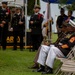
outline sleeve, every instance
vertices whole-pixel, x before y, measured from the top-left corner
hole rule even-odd
[[[10,9],[7,9],[6,16],[7,16],[5,21],[8,22],[12,21],[11,20],[11,14]]]
[[[25,28],[25,16],[24,15],[22,19],[24,30]]]
[[[71,37],[68,43],[69,48],[70,47],[73,47],[75,44],[75,36]]]
[[[16,18],[12,17],[11,23],[11,27],[13,27],[14,19]]]
[[[60,21],[59,23],[60,19],[60,17],[59,15],[56,22],[58,27],[60,25]]]
[[[22,21],[25,26],[25,16],[23,16]]]
[[[67,44],[62,45],[62,48],[70,48],[74,46],[75,44],[75,36],[74,36],[72,37],[71,37],[69,41],[68,40]]]
[[[33,21],[33,17],[32,19],[33,14],[30,18],[29,23],[29,29],[33,28],[32,27],[31,23],[30,22],[31,21]]]

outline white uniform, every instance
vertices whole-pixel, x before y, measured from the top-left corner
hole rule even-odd
[[[42,45],[40,51],[39,57],[37,62],[42,65],[45,66],[46,65],[50,67],[51,68],[53,68],[54,58],[55,60],[56,56],[60,57],[64,57],[64,56],[60,50],[56,47],[53,45],[48,46],[44,45]]]
[[[43,27],[42,29],[42,33],[43,37],[46,37],[47,35],[46,31],[47,33],[46,27]]]

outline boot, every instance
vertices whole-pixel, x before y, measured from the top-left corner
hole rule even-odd
[[[43,71],[42,74],[53,74],[53,69],[47,66],[47,68],[44,73]]]

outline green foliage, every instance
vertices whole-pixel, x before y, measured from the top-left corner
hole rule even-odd
[[[33,13],[33,8],[35,4],[35,0],[28,0],[28,11],[27,11],[29,16],[30,15]]]
[[[67,1],[68,0],[59,0],[60,4],[65,4]]]
[[[35,0],[28,0],[28,15],[34,14],[33,13],[33,9],[35,4]],[[39,4],[39,0],[38,0],[38,4]]]
[[[59,8],[63,7],[69,10],[70,10],[74,11],[75,9],[75,2],[71,4],[64,4],[68,1],[66,0],[59,0],[60,4],[59,3]]]

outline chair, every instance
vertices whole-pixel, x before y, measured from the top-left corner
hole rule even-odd
[[[60,69],[61,71],[60,75],[74,75],[75,73],[75,61],[72,60],[69,64],[66,63],[70,62],[68,60],[65,64],[64,62]]]
[[[75,45],[68,54],[67,56],[62,58],[56,57],[57,60],[60,60],[60,63],[54,73],[55,75],[59,75],[58,74],[60,71],[60,69],[63,63],[66,63],[68,61],[70,64],[71,60],[73,60],[75,57]]]

